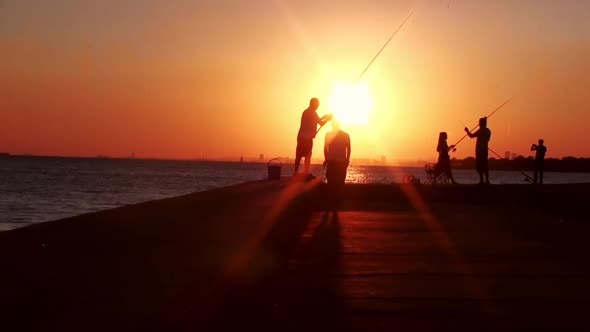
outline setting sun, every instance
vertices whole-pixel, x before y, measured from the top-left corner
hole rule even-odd
[[[369,85],[365,82],[335,82],[332,92],[329,98],[329,109],[331,113],[343,123],[355,125],[368,125],[369,121],[369,116],[373,108],[373,100],[369,90]]]

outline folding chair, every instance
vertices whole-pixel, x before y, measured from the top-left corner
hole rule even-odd
[[[451,184],[452,182],[447,173],[442,170],[437,164],[433,163],[427,163],[425,166],[425,170],[427,177],[426,184]]]

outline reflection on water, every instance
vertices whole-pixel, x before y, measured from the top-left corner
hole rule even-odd
[[[423,184],[426,180],[426,174],[423,167],[395,167],[373,166],[349,166],[347,177],[347,182],[352,183],[401,183],[405,176],[411,175],[419,179]],[[569,173],[545,172],[544,182],[548,184],[558,184],[573,183],[590,182],[590,173]],[[526,184],[524,175],[517,171],[490,171],[490,181],[494,184]],[[454,177],[459,184],[476,184],[479,180],[478,173],[474,170],[470,170],[463,169],[459,170],[453,170]],[[529,172],[531,177],[533,172]]]
[[[355,167],[351,166],[348,170],[346,180],[346,182],[357,183],[369,183],[369,172],[365,171],[359,167]]]
[[[51,158],[1,158],[0,163],[0,231],[26,225],[115,207],[221,187],[248,181],[265,179],[267,175],[267,167],[265,163],[239,163],[139,160],[93,159]],[[412,175],[424,182],[425,173],[422,167],[351,166],[348,171],[347,183],[401,183],[404,176]],[[556,173],[546,172],[545,183],[563,183],[590,182],[590,173]],[[492,183],[524,183],[522,173],[506,171],[491,171],[490,176]],[[479,180],[475,170],[454,170],[455,179],[460,183],[467,184],[475,183]],[[321,165],[313,165],[311,169],[312,174],[323,177],[325,171]],[[293,165],[283,165],[282,176],[291,176],[293,171]]]

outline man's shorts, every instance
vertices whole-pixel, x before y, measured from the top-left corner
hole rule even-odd
[[[313,139],[298,138],[297,141],[296,154],[296,158],[306,157],[311,155],[313,147]]]

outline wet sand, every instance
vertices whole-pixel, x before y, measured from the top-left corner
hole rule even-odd
[[[2,295],[0,299],[0,330],[7,331],[192,331],[229,329],[277,330],[326,329],[335,330],[512,330],[586,328],[586,308],[590,306],[590,271],[587,240],[590,229],[587,198],[590,184],[532,186],[528,185],[469,186],[347,185],[341,213],[324,213],[322,203],[326,196],[320,183],[284,180],[254,182],[180,197],[138,204],[0,233],[0,251]]]

